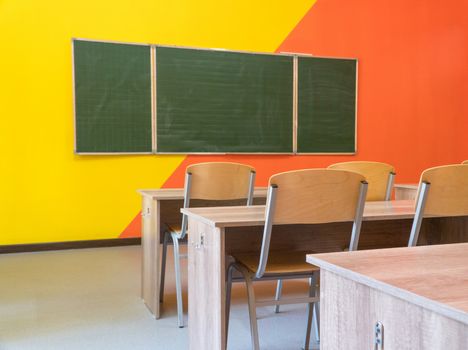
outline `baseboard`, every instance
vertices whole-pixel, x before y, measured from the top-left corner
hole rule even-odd
[[[136,245],[141,245],[141,238],[118,238],[116,239],[86,240],[82,241],[57,242],[47,243],[26,244],[12,245],[6,245],[0,246],[0,254],[45,251],[55,250],[78,249],[121,246]]]

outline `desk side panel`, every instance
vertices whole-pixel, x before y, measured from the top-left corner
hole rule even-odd
[[[141,296],[144,302],[155,317],[159,319],[160,313],[159,296],[160,274],[160,256],[159,252],[160,246],[159,242],[160,230],[160,208],[159,201],[143,196],[142,199],[142,269]]]
[[[188,312],[189,316],[188,325],[190,350],[220,350],[225,348],[225,279],[224,230],[209,226],[189,218],[188,271]]]

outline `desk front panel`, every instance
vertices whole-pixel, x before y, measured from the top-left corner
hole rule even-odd
[[[351,235],[352,223],[333,223],[329,224],[299,225],[278,225],[273,228],[270,250],[305,251],[324,253],[343,251],[348,249]],[[384,248],[403,247],[407,246],[413,220],[408,218],[400,220],[390,220],[368,221],[363,222],[359,243],[359,250],[378,249]],[[468,217],[460,217],[456,218],[424,218],[418,243],[420,245],[428,245],[452,243],[468,242]],[[243,252],[259,252],[263,233],[263,226],[252,226],[250,227],[231,227],[225,228],[226,252],[229,254]]]

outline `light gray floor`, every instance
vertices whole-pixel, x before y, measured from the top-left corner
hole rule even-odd
[[[0,350],[56,349],[79,350],[97,349],[130,350],[148,349],[155,350],[188,349],[188,339],[187,328],[178,329],[176,317],[175,292],[171,249],[168,264],[166,296],[161,320],[154,319],[140,298],[141,248],[136,246],[126,247],[106,248],[0,255]],[[276,350],[301,349],[304,337],[306,316],[305,305],[282,306],[281,314],[274,314],[272,307],[258,309],[261,349]],[[233,288],[233,302],[228,350],[250,350],[250,335],[244,283],[236,283]],[[284,287],[284,293],[289,295],[306,294],[307,281],[288,281]],[[256,283],[257,295],[269,298],[274,295],[274,282]],[[184,287],[186,291],[186,264],[183,264]],[[184,293],[186,311],[186,293]]]

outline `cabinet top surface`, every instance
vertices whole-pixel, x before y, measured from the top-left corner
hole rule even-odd
[[[468,325],[468,243],[384,249],[361,251],[320,254],[312,254],[307,256],[308,262],[339,275],[432,310],[464,323]]]

